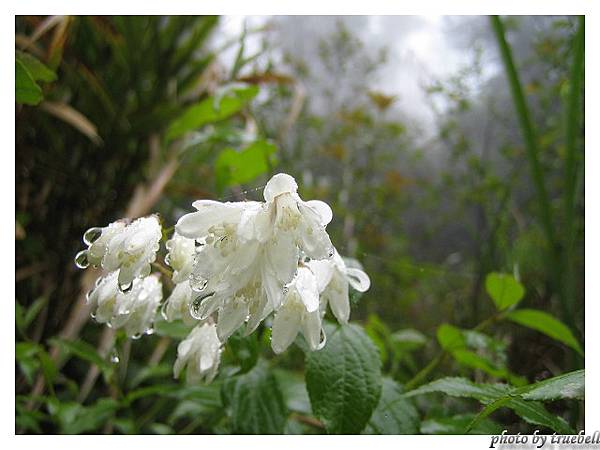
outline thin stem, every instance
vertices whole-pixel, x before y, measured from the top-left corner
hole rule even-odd
[[[553,273],[553,282],[560,301],[564,317],[572,327],[573,322],[568,299],[563,287],[563,273],[558,242],[555,235],[549,198],[545,185],[544,172],[539,159],[539,153],[537,137],[516,68],[514,62],[511,49],[506,40],[504,26],[499,16],[491,16],[491,25],[494,30],[510,87],[517,115],[523,136],[531,173],[535,186],[540,212],[540,217],[547,241],[551,249],[550,256],[551,269]]]

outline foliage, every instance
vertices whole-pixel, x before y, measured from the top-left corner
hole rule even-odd
[[[15,66],[16,108],[16,432],[21,433],[78,433],[449,434],[547,431],[567,434],[582,427],[584,387],[583,354],[583,18],[495,19],[480,48],[471,44],[472,63],[447,80],[435,80],[427,89],[435,116],[434,136],[426,140],[401,107],[402,98],[376,90],[371,82],[386,64],[385,53],[364,45],[349,25],[337,21],[309,59],[290,53],[279,59],[273,41],[249,56],[247,40],[270,29],[246,29],[239,39],[216,46],[217,17],[81,17],[17,17]],[[217,378],[211,384],[188,385],[171,377],[176,345],[191,329],[186,323],[157,320],[153,335],[132,341],[90,322],[84,301],[91,281],[76,274],[71,259],[88,224],[107,223],[121,216],[142,216],[155,208],[168,228],[193,199],[241,200],[258,198],[265,181],[278,170],[295,174],[307,198],[321,198],[331,204],[335,218],[327,229],[344,253],[362,260],[373,285],[367,294],[352,293],[351,324],[327,327],[326,347],[311,353],[301,336],[285,355],[272,356],[268,325],[249,337],[237,332],[229,339]],[[484,57],[501,57],[508,73],[487,77],[482,68]],[[231,47],[238,53],[229,67],[223,57]],[[155,265],[168,276],[162,253]]]

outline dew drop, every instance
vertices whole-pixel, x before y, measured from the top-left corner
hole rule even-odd
[[[91,245],[95,242],[101,237],[103,229],[99,227],[94,227],[89,229],[84,233],[83,238],[83,242],[87,245]]]
[[[120,359],[117,351],[116,350],[112,350],[114,351],[111,353],[110,359],[111,363],[116,364],[118,364],[120,361]]]
[[[155,332],[155,330],[153,326],[152,326],[146,330],[144,334],[148,335],[149,336],[154,334]]]
[[[203,291],[206,287],[208,283],[208,280],[199,275],[193,273],[190,277],[190,285],[193,291],[199,292]]]
[[[75,263],[78,268],[83,269],[87,268],[89,265],[88,255],[88,251],[87,250],[83,250],[78,253],[75,257]]]
[[[131,291],[133,286],[133,282],[128,282],[130,283],[123,283],[125,284],[118,283],[119,290],[123,293],[127,293]]]
[[[171,266],[171,255],[169,252],[165,257],[164,261],[166,265]]]
[[[199,320],[204,320],[209,316],[206,314],[201,314],[201,305],[203,300],[214,295],[214,292],[207,295],[201,296],[196,297],[190,304],[189,308],[190,314],[194,319]]]
[[[335,252],[334,248],[332,246],[328,251],[328,257],[331,258],[334,256]]]
[[[321,340],[316,349],[317,351],[322,349],[325,345],[327,341],[327,338],[325,332],[323,328],[321,328]]]
[[[96,312],[94,311],[90,313],[90,315],[91,319],[95,321],[96,319]]]
[[[139,340],[142,336],[142,334],[140,333],[136,333],[132,335],[131,334],[131,339],[135,340]]]
[[[289,287],[288,285],[284,285],[283,288],[283,295],[286,295],[289,291]]]

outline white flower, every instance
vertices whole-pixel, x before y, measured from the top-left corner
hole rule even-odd
[[[173,270],[173,276],[172,278],[174,283],[180,283],[188,279],[192,271],[195,253],[195,241],[175,233],[171,239],[166,242],[166,247],[168,251],[165,261]]]
[[[210,383],[216,376],[220,361],[221,349],[221,343],[217,337],[216,328],[214,324],[205,323],[197,326],[191,331],[187,338],[178,345],[178,354],[174,366],[174,375],[177,379],[182,371],[187,365],[187,382],[192,383],[203,380]]]
[[[98,280],[94,289],[88,294],[87,301],[94,308],[93,317],[100,323],[105,323],[117,329],[123,328],[129,337],[138,337],[145,333],[150,335],[153,330],[153,324],[157,309],[162,299],[162,285],[157,276],[152,275],[142,279],[136,278],[132,283],[132,287],[126,294],[118,288],[118,273],[114,271]]]
[[[273,321],[271,343],[273,351],[278,354],[284,351],[295,339],[299,331],[302,332],[311,350],[319,350],[325,343],[325,335],[322,326],[322,320],[319,301],[319,294],[316,275],[307,267],[301,266],[297,275],[289,286],[289,290],[284,297],[281,307],[277,310]]]
[[[357,267],[348,267],[340,255],[336,251],[332,259],[319,261],[313,260],[306,263],[316,275],[318,284],[318,289],[321,294],[321,299],[324,306],[328,303],[337,321],[343,324],[348,322],[350,311],[350,305],[348,291],[348,283],[356,290],[360,292],[364,292],[370,288],[370,280],[367,274]],[[354,265],[361,266],[358,262],[354,260],[346,259]]]
[[[188,281],[187,280],[180,283],[176,284],[173,290],[163,306],[163,315],[167,321],[182,320],[187,325],[191,325],[197,322],[197,319],[192,316],[190,312],[190,307],[194,294]]]
[[[124,290],[129,289],[133,280],[137,277],[146,277],[151,271],[151,263],[155,261],[162,233],[160,224],[156,216],[150,216],[135,220],[124,229],[111,238],[107,245],[107,250],[102,262],[102,266],[109,271],[119,270],[118,281],[120,287]]]
[[[101,265],[103,259],[107,251],[108,244],[112,238],[123,231],[128,223],[124,220],[119,220],[110,224],[106,227],[94,227],[89,229],[84,233],[83,238],[84,243],[89,247],[78,253],[75,259],[77,266],[84,269],[90,265],[95,268]]]

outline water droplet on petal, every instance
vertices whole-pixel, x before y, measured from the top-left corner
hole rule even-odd
[[[130,335],[131,339],[135,340],[139,340],[142,336],[142,334],[140,333],[136,333],[131,336]]]
[[[152,335],[156,332],[155,331],[154,327],[151,327],[149,328],[145,331],[146,336],[147,335]]]
[[[323,328],[321,328],[321,340],[316,349],[316,350],[320,350],[325,346],[327,339],[325,332]]]
[[[124,284],[118,283],[119,290],[123,293],[127,293],[131,291],[133,286],[133,282],[129,282]]]
[[[91,245],[95,242],[101,237],[103,229],[99,227],[94,227],[89,229],[84,233],[83,237],[83,241],[87,246]]]
[[[83,269],[87,268],[89,265],[88,255],[88,251],[87,250],[83,250],[78,253],[75,257],[75,263],[78,268]]]
[[[203,291],[206,287],[208,283],[208,280],[199,275],[193,273],[190,277],[190,285],[193,291],[199,292]]]
[[[94,311],[90,313],[90,315],[91,319],[95,321],[96,319],[96,312]]]
[[[110,361],[114,364],[118,364],[120,361],[120,359],[117,351],[115,350],[113,350],[112,354],[111,352]]]
[[[194,319],[201,320],[200,308],[201,300],[202,302],[202,297],[197,297],[197,298],[193,300],[190,304],[190,314]]]
[[[334,248],[332,246],[328,251],[328,257],[331,258],[334,256],[335,252]]]
[[[171,255],[169,252],[165,257],[164,261],[166,265],[171,266]]]

